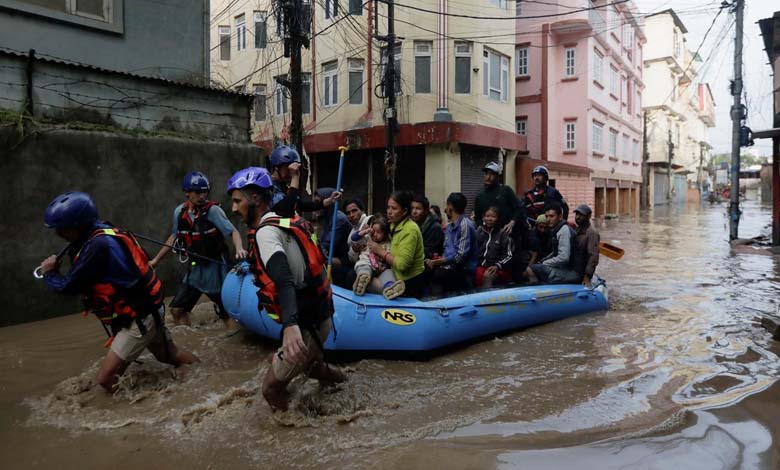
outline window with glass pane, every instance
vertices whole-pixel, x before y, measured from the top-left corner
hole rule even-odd
[[[363,103],[363,85],[364,81],[363,77],[364,71],[364,61],[360,59],[350,59],[348,62],[348,71],[349,75],[348,79],[349,83],[349,103],[359,105]]]
[[[483,52],[483,94],[496,101],[506,101],[508,98],[508,76],[509,62],[508,58],[485,48]]]
[[[517,70],[517,76],[524,76],[529,75],[529,65],[528,61],[529,47],[518,47],[516,56]]]
[[[603,152],[603,124],[594,121],[592,124],[592,150],[595,152]]]
[[[362,15],[362,10],[363,8],[361,0],[349,0],[349,14],[352,15]]]
[[[336,18],[338,11],[338,0],[324,0],[325,14],[325,19],[332,19]]]
[[[471,94],[471,69],[472,45],[468,42],[459,42],[455,41],[455,94]]]
[[[246,48],[246,30],[245,15],[243,14],[236,17],[235,21],[237,33],[237,50],[240,51]]]
[[[256,49],[262,49],[266,48],[267,44],[267,13],[264,11],[255,11],[254,14],[254,21],[255,25],[254,32],[254,41]]]
[[[230,60],[231,56],[230,37],[231,39],[230,26],[219,26],[219,34],[220,60]]]
[[[609,155],[613,157],[617,157],[618,132],[614,129],[610,129],[609,144]]]
[[[254,85],[254,107],[255,121],[257,122],[266,121],[266,108],[267,104],[266,89],[266,85]]]
[[[521,119],[517,119],[516,122],[516,133],[523,136],[527,135],[527,118],[523,118]]]
[[[619,94],[619,75],[617,69],[610,65],[610,91],[616,98]]]
[[[275,93],[275,113],[278,117],[287,113],[287,103],[286,88],[280,84],[277,83]]]
[[[431,93],[431,63],[432,42],[428,41],[414,41],[415,67],[415,93],[420,93],[424,94]]]
[[[324,106],[328,107],[336,105],[338,101],[338,63],[335,61],[323,65],[323,74],[324,102]]]
[[[576,123],[572,122],[567,122],[565,125],[565,148],[567,151],[576,150]]]
[[[571,77],[575,76],[575,56],[576,50],[572,47],[565,49],[565,77]]]
[[[600,52],[594,49],[593,53],[593,57],[594,67],[593,66],[594,74],[594,80],[601,82],[603,81],[603,57]]]

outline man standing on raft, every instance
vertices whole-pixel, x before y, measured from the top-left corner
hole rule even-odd
[[[307,223],[299,217],[283,218],[270,210],[273,199],[273,182],[267,169],[251,167],[236,172],[228,182],[227,191],[232,201],[232,210],[248,225],[249,251],[248,259],[258,291],[258,308],[262,308],[275,321],[283,325],[282,346],[272,357],[271,366],[263,379],[262,394],[273,410],[287,410],[289,403],[288,383],[303,371],[322,382],[340,382],[346,379],[340,370],[330,367],[323,359],[323,344],[327,339],[332,327],[333,304],[330,283],[326,273],[324,256],[312,239]]]

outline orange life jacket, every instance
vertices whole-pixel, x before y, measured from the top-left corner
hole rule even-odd
[[[139,279],[134,286],[127,288],[116,286],[108,282],[94,284],[89,291],[81,295],[87,312],[94,313],[106,326],[110,327],[113,335],[123,328],[129,327],[136,318],[143,318],[150,314],[155,314],[163,304],[164,294],[161,282],[149,265],[149,256],[129,232],[115,227],[94,229],[86,243],[100,236],[110,236],[115,238],[128,256],[134,267],[138,270]],[[78,253],[73,260],[74,264],[78,261]]]
[[[194,219],[190,215],[187,203],[183,207],[178,220],[177,237],[184,245],[186,249],[198,254],[214,259],[220,259],[226,249],[224,238],[218,227],[208,220],[208,213],[211,207],[219,205],[216,202],[208,200],[202,207],[194,207]]]
[[[282,314],[275,284],[268,274],[262,261],[256,241],[256,232],[264,226],[273,226],[292,234],[300,249],[307,267],[305,277],[306,287],[304,291],[297,292],[299,301],[306,299],[306,305],[313,307],[316,311],[316,318],[306,318],[302,320],[319,322],[330,317],[333,313],[332,291],[327,277],[325,257],[320,249],[311,239],[311,225],[304,219],[297,216],[291,218],[269,217],[257,227],[251,227],[248,231],[249,260],[254,277],[254,283],[259,289],[257,293],[259,304],[275,322],[282,323]],[[300,315],[312,314],[312,309],[299,305]]]

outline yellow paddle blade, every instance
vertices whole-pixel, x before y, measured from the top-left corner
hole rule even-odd
[[[600,242],[599,247],[600,254],[601,254],[615,260],[621,259],[625,253],[623,249],[614,245],[604,242]]]

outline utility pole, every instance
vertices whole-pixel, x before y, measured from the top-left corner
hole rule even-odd
[[[396,39],[394,28],[394,0],[386,0],[387,7],[388,27],[387,36],[377,38],[387,43],[386,49],[385,66],[383,81],[383,86],[384,96],[387,100],[387,105],[384,113],[386,132],[386,149],[384,161],[387,179],[387,189],[388,195],[395,190],[395,179],[397,158],[396,158],[394,138],[398,128],[397,122],[396,101],[396,88],[395,51]]]
[[[650,207],[649,196],[649,163],[647,130],[648,120],[647,111],[643,111],[643,139],[642,174],[642,185],[640,195],[640,207],[642,210],[646,210]]]
[[[733,99],[733,105],[731,110],[732,126],[732,147],[731,180],[729,217],[730,240],[738,239],[738,226],[741,213],[739,209],[739,183],[740,161],[740,128],[744,113],[743,107],[741,103],[741,96],[743,87],[742,78],[742,49],[744,0],[734,0],[736,16],[736,25],[734,59],[734,78],[731,88]]]
[[[284,42],[284,56],[290,59],[289,77],[283,84],[289,90],[291,103],[290,143],[300,154],[303,161],[301,181],[308,181],[309,165],[303,154],[302,93],[302,47],[309,48],[309,40],[304,23],[311,17],[303,7],[303,0],[280,0],[279,8],[282,13],[285,27]]]
[[[668,183],[667,200],[670,205],[673,203],[673,186],[672,169],[672,165],[674,153],[674,144],[672,141],[672,135],[671,122],[668,131],[668,160],[667,175]]]

